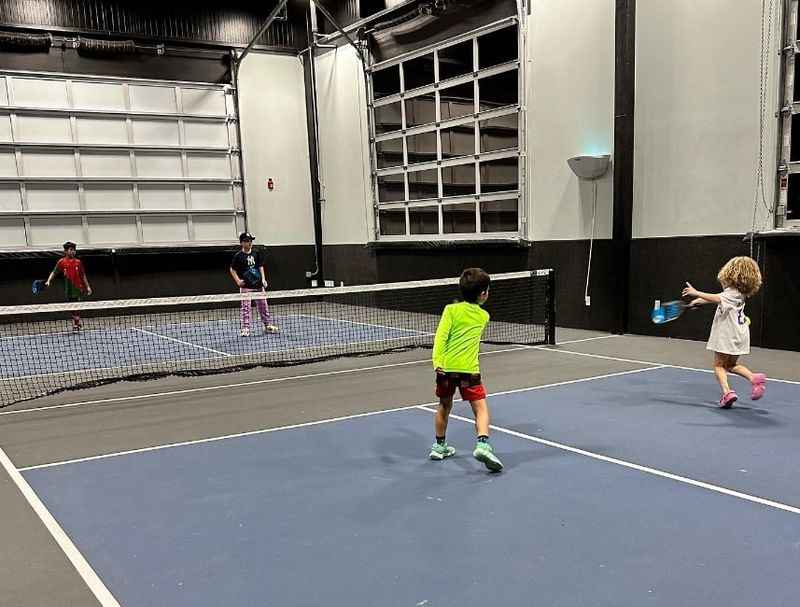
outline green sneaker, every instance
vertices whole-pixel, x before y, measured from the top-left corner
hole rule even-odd
[[[456,451],[453,447],[445,443],[445,444],[434,443],[431,449],[429,456],[431,460],[440,461],[444,459],[455,455]]]
[[[491,445],[487,442],[478,442],[472,455],[481,462],[492,472],[499,472],[504,468],[502,463],[493,452]]]

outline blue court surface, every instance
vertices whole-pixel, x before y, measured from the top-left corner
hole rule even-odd
[[[492,396],[493,444],[507,466],[502,474],[490,474],[470,456],[474,438],[468,406],[456,405],[447,438],[460,450],[455,458],[440,463],[426,460],[432,432],[431,411],[418,407],[85,461],[23,469],[23,475],[123,606],[306,606],[459,607],[474,605],[586,607],[655,606],[797,606],[800,593],[800,469],[797,463],[800,416],[798,384],[771,382],[766,399],[755,405],[745,398],[731,411],[715,409],[716,387],[711,374],[673,368],[656,368],[609,377]]]
[[[0,339],[0,368],[3,378],[24,377],[64,372],[151,365],[163,362],[221,359],[226,357],[288,352],[313,348],[320,349],[382,341],[408,339],[420,336],[421,332],[408,329],[359,323],[303,314],[276,316],[272,319],[281,329],[279,333],[269,334],[264,332],[254,310],[252,336],[241,338],[239,320],[226,320],[121,328],[92,328],[92,319],[86,321],[87,329],[76,335],[69,331],[26,335]]]

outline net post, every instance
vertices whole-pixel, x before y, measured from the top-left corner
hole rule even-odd
[[[550,269],[547,281],[547,341],[548,345],[556,345],[556,317],[555,294],[555,269]]]

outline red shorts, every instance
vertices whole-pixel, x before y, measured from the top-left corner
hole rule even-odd
[[[487,395],[479,374],[451,373],[436,373],[436,396],[440,398],[448,398],[453,396],[457,386],[463,400],[470,401],[475,401],[485,399]]]

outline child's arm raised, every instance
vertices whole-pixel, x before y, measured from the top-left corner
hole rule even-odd
[[[714,294],[701,292],[697,290],[688,282],[682,292],[683,297],[689,297],[696,298],[689,304],[693,306],[711,303],[719,304],[721,301],[721,293]]]

